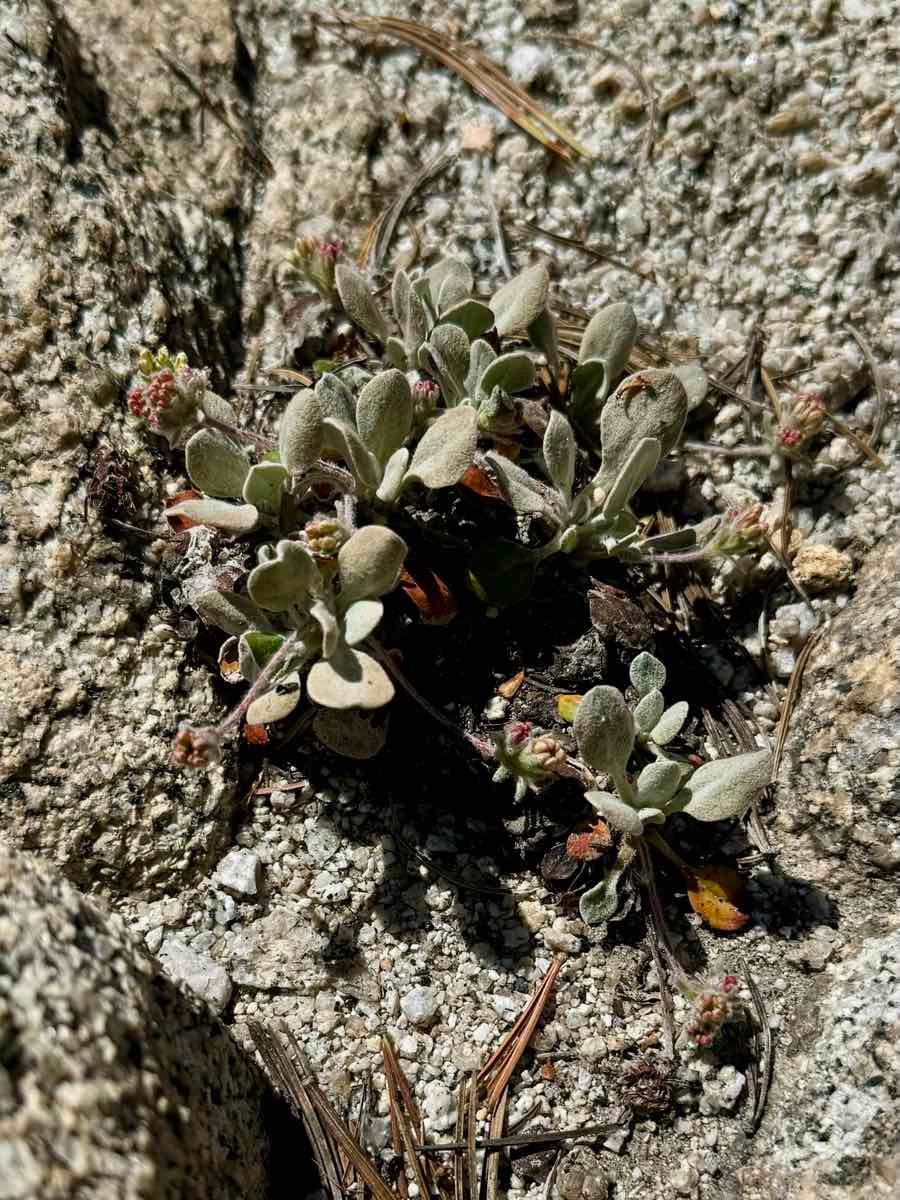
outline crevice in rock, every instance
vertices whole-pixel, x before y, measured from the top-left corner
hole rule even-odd
[[[116,133],[110,119],[108,95],[88,66],[82,54],[80,40],[75,30],[52,0],[48,0],[47,7],[51,31],[47,54],[47,65],[56,74],[60,85],[59,106],[68,126],[69,132],[66,142],[66,158],[72,164],[82,159],[82,136],[87,127],[95,127],[115,141]]]

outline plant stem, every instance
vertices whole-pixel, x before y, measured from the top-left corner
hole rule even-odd
[[[252,444],[259,453],[266,453],[278,447],[275,439],[235,426],[203,413],[203,425],[221,431],[231,438],[238,441]]]
[[[424,711],[453,735],[465,739],[486,761],[495,758],[494,748],[491,744],[461,729],[451,720],[442,713],[428,700],[417,689],[387,652],[374,638],[370,638],[367,643],[393,678]]]
[[[287,635],[279,648],[272,656],[257,678],[251,685],[239,704],[228,714],[216,729],[217,734],[224,735],[239,723],[254,700],[268,685],[276,671],[280,668],[297,644],[297,633],[293,632]]]

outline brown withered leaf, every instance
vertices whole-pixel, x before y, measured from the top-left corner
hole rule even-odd
[[[566,851],[569,857],[581,862],[587,862],[596,861],[612,844],[610,829],[606,821],[599,818],[584,828],[580,828],[568,836],[566,844]]]
[[[406,566],[400,578],[400,588],[418,610],[424,623],[432,625],[443,625],[448,623],[458,614],[459,608],[458,602],[447,584],[427,565],[414,561]]]
[[[746,900],[746,891],[744,878],[736,869],[726,865],[713,865],[700,868],[688,868],[683,871],[688,884],[688,898],[691,906],[709,927],[720,931],[731,932],[744,928],[751,916],[742,910]]]
[[[499,695],[506,699],[512,699],[517,693],[521,687],[525,679],[525,673],[524,669],[520,669],[516,674],[502,683],[496,688]]]
[[[653,639],[653,626],[646,613],[621,590],[610,585],[595,583],[588,595],[590,619],[602,638],[614,640],[618,644],[628,648],[641,649],[647,646]]]
[[[505,501],[500,489],[487,472],[480,465],[472,463],[467,469],[460,480],[461,485],[478,495],[487,498]]]
[[[249,743],[255,745],[266,745],[269,740],[268,733],[264,725],[245,724],[243,731],[244,738]]]

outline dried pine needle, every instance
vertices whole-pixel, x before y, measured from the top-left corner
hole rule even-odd
[[[475,47],[463,44],[445,34],[417,22],[390,17],[364,17],[338,10],[330,10],[331,22],[350,27],[371,38],[382,36],[393,38],[416,49],[454,72],[506,116],[543,145],[568,162],[578,158],[590,161],[594,156],[566,126],[557,120],[533,100],[526,90],[512,81],[499,65]]]

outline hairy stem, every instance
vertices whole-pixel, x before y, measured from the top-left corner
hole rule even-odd
[[[290,633],[286,637],[279,649],[274,653],[239,703],[224,719],[216,729],[217,734],[224,735],[238,725],[252,703],[268,685],[276,672],[282,666],[297,644],[297,633]]]

